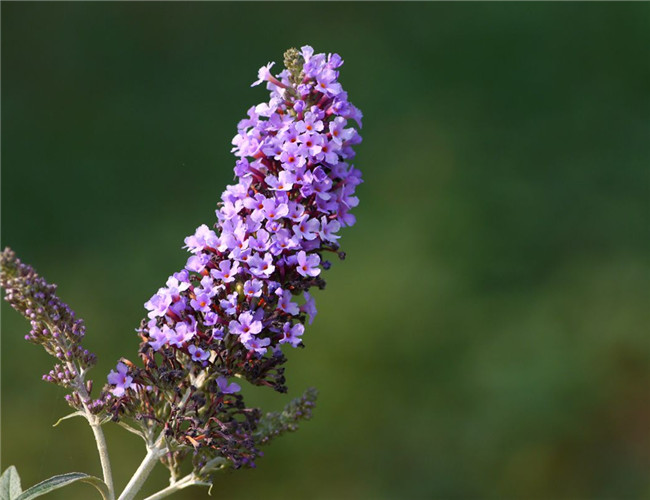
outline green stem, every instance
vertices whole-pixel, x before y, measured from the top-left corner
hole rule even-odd
[[[190,486],[196,485],[200,486],[202,485],[207,486],[211,485],[209,483],[203,482],[195,478],[193,474],[190,474],[173,483],[167,487],[157,492],[150,496],[145,498],[145,500],[159,500],[166,497],[171,495],[175,492]]]
[[[83,378],[83,371],[68,361],[69,368],[73,373],[77,373],[76,384],[76,390],[80,397],[84,411],[84,415],[88,422],[94,435],[102,469],[104,482],[108,488],[109,500],[115,500],[115,494],[111,467],[106,440],[97,416],[93,414],[88,407],[87,402],[90,398],[85,386]]]
[[[101,425],[95,422],[90,424],[92,430],[95,438],[103,473],[104,481],[108,489],[109,495],[109,500],[114,500],[115,496],[111,467],[107,446],[104,434],[101,428]]]
[[[147,454],[123,491],[118,500],[132,500],[141,488],[155,466],[160,458],[168,451],[165,447],[152,446],[148,448]]]
[[[141,488],[155,466],[159,459],[169,451],[164,444],[164,429],[159,435],[155,441],[147,446],[148,452],[140,465],[117,500],[132,500]],[[193,388],[191,385],[186,391],[176,409],[177,412],[182,412],[190,397]],[[194,381],[200,387],[205,379],[205,375],[201,374]]]

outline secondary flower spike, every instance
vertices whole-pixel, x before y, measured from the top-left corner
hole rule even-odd
[[[80,409],[84,407],[93,412],[99,412],[102,407],[101,402],[91,400],[89,393],[93,383],[83,381],[83,374],[96,363],[96,356],[81,345],[85,334],[85,326],[83,320],[77,318],[75,312],[55,294],[57,286],[47,282],[30,266],[21,262],[10,248],[5,248],[0,255],[0,286],[6,290],[5,300],[16,310],[30,321],[31,329],[25,339],[33,343],[42,345],[47,352],[57,358],[58,362],[48,374],[42,375],[44,380],[71,390],[66,399],[73,408]]]
[[[123,359],[110,377],[105,398],[116,419],[127,417],[146,421],[154,409],[157,421],[164,426],[167,441],[194,448],[195,471],[220,455],[236,466],[251,465],[258,452],[255,445],[267,441],[256,438],[261,417],[257,409],[246,408],[233,376],[286,393],[282,346],[302,347],[306,323],[312,321],[317,311],[309,288],[326,286],[321,272],[330,267],[329,255],[344,257],[338,242],[340,229],[356,223],[351,211],[359,202],[354,190],[362,181],[360,172],[352,164],[355,154],[353,147],[360,143],[361,112],[349,102],[338,80],[342,59],[336,54],[317,54],[306,45],[299,51],[291,48],[285,55],[285,69],[276,75],[271,74],[272,62],[261,68],[253,86],[265,83],[270,95],[268,101],[251,107],[238,125],[232,150],[237,158],[234,169],[237,183],[226,187],[216,211],[216,221],[210,225],[203,224],[185,239],[185,248],[191,253],[184,268],[174,274],[145,304],[148,313],[139,330],[142,340],[140,355],[145,364],[144,370]],[[155,411],[159,401],[170,401],[168,412]],[[182,457],[175,455],[168,459],[170,468]]]

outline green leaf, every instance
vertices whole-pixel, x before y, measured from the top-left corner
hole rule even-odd
[[[80,417],[86,416],[81,411],[77,411],[60,418],[53,426],[54,427],[58,426],[62,421],[77,416],[82,416]]]
[[[0,477],[0,500],[15,500],[21,494],[22,490],[19,476],[16,468],[12,465],[6,469]]]
[[[146,436],[140,431],[132,427],[121,420],[116,422],[116,423],[130,432],[137,435],[147,442]]]
[[[55,476],[39,483],[24,492],[15,498],[15,500],[30,500],[55,490],[76,482],[83,482],[91,484],[98,489],[104,499],[108,500],[109,494],[106,484],[99,478],[82,473],[75,472]]]

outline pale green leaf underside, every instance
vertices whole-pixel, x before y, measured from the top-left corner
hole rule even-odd
[[[75,472],[55,476],[44,481],[30,488],[12,500],[30,500],[55,490],[76,482],[84,482],[92,485],[97,488],[105,500],[109,498],[108,488],[104,482],[98,478],[82,473]]]
[[[16,500],[22,492],[20,480],[16,467],[12,465],[6,469],[0,477],[0,500]]]

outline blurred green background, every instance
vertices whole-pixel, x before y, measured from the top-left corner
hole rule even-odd
[[[144,314],[143,304],[184,261],[183,238],[201,223],[213,221],[217,198],[232,178],[231,137],[248,107],[265,99],[264,90],[248,88],[262,63],[281,60],[284,49],[309,43],[319,51],[337,51],[347,60],[340,77],[353,102],[365,112],[364,142],[358,149],[357,166],[364,172],[357,226],[344,232],[342,243],[349,257],[326,274],[328,289],[316,296],[320,314],[306,336],[307,349],[292,353],[287,368],[291,396],[312,385],[322,391],[314,419],[269,447],[255,469],[223,475],[214,491],[215,498],[405,499],[410,498],[589,499],[650,498],[650,265],[649,260],[650,4],[237,3],[2,3],[2,241],[59,287],[61,296],[88,322],[87,346],[101,355],[93,375],[99,385],[120,356],[135,358],[138,340],[133,331]],[[50,426],[68,411],[60,390],[39,380],[52,363],[45,353],[22,340],[28,324],[2,303],[2,463],[17,465],[26,487],[54,474],[77,470],[101,474],[91,434],[80,419]],[[107,430],[117,484],[123,486],[145,453],[138,439],[116,427]],[[251,403],[279,409],[289,398],[264,391],[248,391]],[[54,499],[88,499],[95,494],[82,484],[50,495]],[[161,467],[145,490],[150,493],[167,482]],[[195,488],[175,498],[203,498],[205,493]]]

